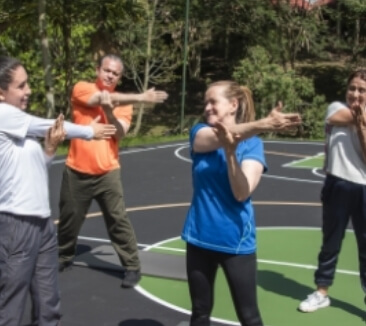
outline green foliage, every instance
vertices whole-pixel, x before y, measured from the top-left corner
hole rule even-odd
[[[298,136],[317,138],[323,134],[322,126],[325,107],[324,96],[327,100],[342,99],[345,75],[350,68],[366,63],[366,2],[362,0],[339,0],[332,6],[321,6],[311,10],[304,10],[289,5],[289,1],[281,1],[279,6],[268,0],[190,0],[189,23],[185,22],[186,1],[166,0],[53,0],[47,2],[47,33],[50,51],[56,112],[68,112],[71,87],[78,80],[93,80],[95,75],[95,61],[106,52],[121,54],[126,67],[123,84],[128,86],[128,91],[139,91],[151,86],[174,90],[170,97],[169,110],[179,106],[181,98],[179,81],[182,76],[184,33],[186,25],[189,31],[188,54],[188,76],[187,85],[192,85],[186,102],[193,114],[201,114],[202,106],[199,112],[194,111],[202,99],[202,85],[208,80],[222,79],[232,75],[241,82],[249,85],[253,91],[259,118],[263,116],[281,99],[285,105],[285,110],[301,112],[305,123]],[[0,53],[20,58],[27,70],[33,93],[30,108],[32,112],[45,116],[46,112],[44,75],[42,63],[42,44],[39,39],[38,12],[38,0],[0,0]]]
[[[347,7],[348,9],[357,14],[361,14],[366,12],[366,4],[364,0],[343,0],[343,5]]]
[[[324,96],[316,96],[312,80],[306,77],[297,75],[295,71],[290,69],[284,70],[282,66],[270,62],[269,54],[261,47],[254,47],[248,50],[248,57],[242,60],[234,70],[233,77],[237,82],[247,85],[252,91],[257,110],[257,118],[261,118],[267,114],[269,110],[273,107],[280,101],[284,104],[284,111],[301,113],[304,117],[306,122],[300,132],[302,136],[316,137],[320,135],[322,126],[320,122],[318,111],[320,107],[324,106],[325,100]]]
[[[314,81],[314,86],[318,95],[324,95],[328,103],[334,101],[334,100],[343,101],[345,96],[346,83],[349,73],[352,69],[352,67],[348,65],[340,63],[334,62],[336,63],[321,63],[299,64],[296,70],[299,75],[305,76],[310,79]]]
[[[324,131],[324,123],[327,106],[325,103],[323,96],[314,96],[314,97],[311,103],[304,103],[304,106],[300,107],[299,111],[300,111],[302,117],[303,123],[299,131],[298,136],[308,139],[323,139],[325,134]]]
[[[328,39],[321,37],[326,32],[327,28],[326,22],[323,18],[321,7],[310,10],[305,10],[298,6],[294,6],[288,1],[278,1],[277,5],[273,6],[274,15],[270,19],[270,23],[273,27],[271,34],[271,38],[267,38],[268,46],[264,44],[262,45],[271,50],[275,59],[283,64],[284,68],[289,64],[294,70],[297,59],[301,56],[307,56],[322,57],[324,49],[328,44],[324,41]]]

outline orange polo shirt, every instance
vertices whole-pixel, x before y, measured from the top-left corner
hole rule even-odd
[[[70,146],[66,162],[67,166],[82,173],[93,175],[100,175],[120,167],[118,151],[118,142],[113,138],[106,140],[93,140],[71,139]],[[100,90],[95,83],[83,82],[78,83],[74,86],[71,98],[72,108],[72,119],[74,123],[82,125],[88,125],[98,116],[102,117],[98,123],[109,123],[103,110],[100,106],[92,107],[87,104],[91,96]],[[133,105],[117,106],[112,112],[118,120],[123,120],[130,124],[132,119]]]

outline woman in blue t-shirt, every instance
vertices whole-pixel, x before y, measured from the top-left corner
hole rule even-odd
[[[243,326],[259,326],[263,325],[257,303],[256,286],[256,237],[254,211],[250,196],[259,183],[262,174],[267,168],[264,156],[263,143],[256,135],[260,132],[286,130],[300,124],[301,120],[298,114],[281,114],[281,103],[265,118],[254,122],[255,114],[251,90],[232,81],[220,81],[210,85],[206,91],[204,115],[207,122],[195,125],[190,131],[190,142],[192,162],[193,196],[181,237],[187,242],[187,274],[192,306],[190,326],[208,326],[214,300],[213,295],[214,282],[218,266],[222,267],[228,282],[238,318]]]

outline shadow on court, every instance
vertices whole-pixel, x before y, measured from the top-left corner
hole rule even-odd
[[[268,270],[258,270],[258,286],[269,292],[272,292],[279,295],[292,298],[299,302],[303,300],[311,293],[314,291],[314,288],[304,285],[296,281],[296,280],[285,277],[283,274],[276,272]],[[341,300],[337,299],[331,297],[331,306],[334,308],[340,309],[351,315],[360,317],[361,321],[366,321],[366,307],[364,311],[353,305]]]
[[[104,249],[110,245],[95,240],[107,240],[108,236],[102,218],[91,218],[86,220],[80,233],[85,239],[78,241],[76,261],[80,264],[59,275],[63,318],[61,326],[188,326],[189,316],[183,311],[173,309],[136,290],[120,288],[120,282],[122,269],[116,258]],[[162,146],[137,148],[124,151],[122,156],[123,166],[121,173],[127,208],[145,208],[135,210],[129,215],[142,248],[179,236],[185,216],[186,206],[173,206],[190,202],[192,189],[191,178],[191,167],[189,161],[189,150],[181,144],[170,144]],[[283,168],[286,163],[310,155],[314,155],[323,150],[322,144],[306,143],[271,142],[266,144],[266,150],[270,151],[266,158],[270,169],[255,193],[255,200],[267,204],[256,207],[258,227],[279,226],[320,227],[320,216],[312,204],[318,203],[321,180],[313,175],[311,170]],[[299,302],[312,292],[312,288],[274,271],[258,269],[258,287],[277,295],[294,299]],[[58,218],[58,204],[61,178],[65,162],[61,159],[54,162],[50,175],[50,199],[54,219]],[[142,268],[146,275],[150,275],[151,267],[158,267],[166,274],[174,266],[172,258],[168,261],[169,269],[164,259],[156,254],[142,253],[143,264]],[[364,321],[365,313],[359,308],[342,300],[332,299],[332,307],[343,311],[347,318],[353,318],[348,325],[355,326],[360,318]],[[275,324],[270,321],[265,325],[280,326],[298,326],[297,320],[303,315],[296,311],[296,322],[289,324],[285,310],[280,307],[281,321]],[[335,319],[336,325],[329,320],[334,311],[330,310],[325,323],[306,322],[300,325],[345,326],[342,318]],[[23,325],[30,322],[30,303],[28,303]],[[92,205],[90,213],[99,213],[99,207]],[[298,203],[310,203],[299,210],[299,205],[284,205]],[[188,160],[177,159],[177,153]],[[296,305],[286,306],[288,309],[296,309]],[[271,301],[268,312],[274,307]],[[159,205],[163,205],[161,209],[154,209]],[[211,325],[224,325],[218,322]],[[170,209],[163,208],[172,204]],[[174,294],[175,288],[169,288]],[[180,270],[185,270],[177,264]]]
[[[120,323],[119,324],[118,326],[165,326],[162,324],[154,320],[144,319],[143,320],[131,319],[132,320],[127,320]]]

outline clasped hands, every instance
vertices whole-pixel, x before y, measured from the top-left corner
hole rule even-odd
[[[350,109],[354,112],[354,115],[356,123],[357,124],[364,128],[366,128],[366,125],[365,108],[362,108],[359,104],[355,104],[357,105],[353,105]]]
[[[63,122],[64,124],[64,118],[63,114],[60,114],[54,122],[53,126],[49,128],[46,134],[45,140],[44,143],[44,149],[47,155],[51,156],[55,154],[56,151],[59,144],[63,142],[66,136],[66,132],[64,129]]]
[[[283,107],[282,102],[278,102],[278,105],[272,109],[268,115],[264,118],[252,122],[253,130],[252,135],[257,134],[261,132],[291,132],[299,126],[302,122],[300,114],[296,113],[283,113],[282,111]],[[238,131],[241,129],[241,125],[246,123],[232,125],[234,126],[227,126],[220,122],[217,122],[213,127],[214,132],[220,141],[226,149],[235,149],[238,144],[242,138]]]
[[[67,135],[66,131],[64,128],[64,115],[61,113],[54,122],[54,124],[48,130],[45,137],[44,145],[44,149],[47,155],[51,156],[55,154],[57,149],[58,145],[64,141]],[[89,126],[93,129],[93,139],[99,140],[104,139],[108,139],[112,137],[116,132],[116,127],[112,124],[98,123],[102,117],[98,116],[94,119],[93,119]]]

